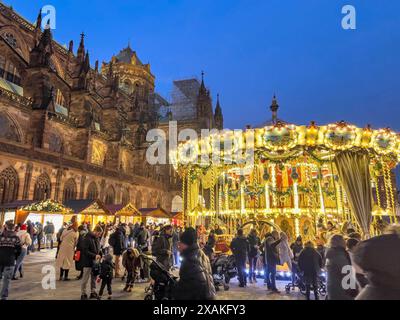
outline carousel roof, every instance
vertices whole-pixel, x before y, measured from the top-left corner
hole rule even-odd
[[[178,146],[177,152],[172,152],[171,157],[174,161],[175,168],[196,167],[207,167],[214,165],[237,164],[239,158],[242,162],[247,150],[254,151],[255,159],[277,162],[288,160],[299,159],[306,155],[309,155],[318,161],[331,160],[338,152],[351,150],[357,152],[364,150],[374,157],[384,160],[394,166],[400,161],[400,135],[388,128],[375,130],[368,126],[363,129],[342,121],[337,123],[319,126],[313,122],[307,126],[299,126],[280,122],[261,128],[249,129],[245,131],[237,130],[225,130],[200,140],[190,140]],[[204,164],[202,156],[208,155],[209,161]]]

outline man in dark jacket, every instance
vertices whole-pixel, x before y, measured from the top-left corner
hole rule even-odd
[[[113,250],[113,253],[115,257],[115,277],[117,278],[123,276],[120,274],[121,258],[121,257],[123,253],[126,249],[126,242],[125,227],[121,224],[116,230],[115,232],[111,234],[109,239],[109,243]]]
[[[369,283],[360,293],[356,299],[359,300],[400,300],[400,226],[392,226],[390,230],[387,230],[386,234],[369,239],[358,244],[353,255],[353,262],[365,272]]]
[[[41,249],[41,245],[43,240],[43,225],[39,222],[36,223],[36,228],[37,232],[36,235],[38,246],[38,251],[42,250]]]
[[[248,252],[249,264],[250,268],[249,269],[249,279],[250,283],[255,282],[256,282],[256,273],[255,275],[257,261],[259,254],[259,248],[261,244],[261,241],[257,234],[257,230],[253,228],[247,238],[249,243],[249,254]]]
[[[237,232],[237,236],[231,241],[230,247],[235,258],[235,261],[238,272],[239,284],[240,287],[246,287],[246,274],[245,270],[246,266],[246,261],[249,251],[249,244],[247,238],[243,234],[243,230],[239,229]]]
[[[101,256],[100,238],[103,232],[102,227],[96,226],[93,232],[89,231],[85,236],[83,242],[83,249],[81,253],[82,266],[83,270],[81,289],[81,300],[87,300],[88,298],[86,291],[87,285],[90,278],[90,288],[91,290],[90,299],[97,299],[98,297],[96,290],[96,277],[93,270],[99,263]]]
[[[310,296],[311,286],[313,287],[315,297],[315,301],[319,299],[318,292],[318,276],[323,265],[323,261],[321,255],[314,249],[314,244],[310,241],[305,244],[305,248],[301,252],[298,258],[298,264],[299,268],[304,274],[304,279],[306,287],[306,296],[307,300],[310,300]]]
[[[208,258],[200,248],[197,242],[197,237],[196,230],[192,228],[188,228],[181,234],[179,245],[179,250],[182,258],[182,262],[179,274],[180,278],[174,290],[174,299],[179,300],[214,300],[216,295],[210,263]]]
[[[168,225],[163,228],[159,236],[154,240],[152,248],[152,253],[156,258],[158,262],[164,266],[167,271],[171,268],[172,246],[172,226]]]
[[[0,236],[0,275],[3,278],[1,290],[1,300],[6,300],[8,297],[9,289],[10,285],[10,281],[13,276],[14,269],[16,258],[20,255],[21,251],[21,243],[19,238],[14,231],[14,224],[12,220],[6,222],[4,231]]]
[[[271,233],[266,235],[266,237],[264,245],[264,249],[265,259],[267,267],[267,276],[266,274],[267,281],[267,285],[268,289],[274,292],[279,292],[276,286],[276,266],[280,263],[278,245],[282,241],[279,237],[279,233],[275,230]]]

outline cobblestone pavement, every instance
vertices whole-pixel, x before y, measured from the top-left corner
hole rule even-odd
[[[80,281],[75,280],[78,272],[71,270],[70,275],[71,281],[56,281],[56,289],[43,289],[42,282],[44,275],[45,266],[55,266],[55,250],[43,250],[40,252],[35,252],[26,257],[24,266],[25,268],[23,279],[12,281],[10,291],[9,300],[73,300],[80,299]],[[233,280],[229,291],[218,291],[217,300],[290,300],[305,299],[302,295],[296,291],[289,294],[284,293],[284,282],[278,282],[278,286],[282,293],[276,294],[269,293],[264,285],[262,280],[258,280],[258,284],[249,284],[247,288],[239,288],[236,280]],[[122,291],[124,284],[120,278],[113,281],[113,300],[143,300],[145,295],[144,290],[148,284],[136,284],[132,293],[127,293]]]

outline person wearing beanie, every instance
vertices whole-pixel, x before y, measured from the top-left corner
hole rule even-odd
[[[101,257],[101,252],[100,239],[103,233],[103,229],[99,226],[96,226],[93,231],[89,231],[84,237],[82,245],[83,249],[81,253],[82,265],[83,271],[82,275],[81,290],[81,300],[87,300],[88,296],[86,291],[87,289],[87,285],[90,279],[90,291],[91,289],[90,299],[98,299],[98,296],[96,292],[96,277],[97,277],[93,271],[99,265]]]
[[[196,229],[188,228],[180,235],[180,241],[178,244],[178,248],[182,257],[182,261],[179,274],[180,278],[174,290],[173,295],[175,300],[215,300],[216,292],[214,285],[210,262],[208,258],[198,245]]]
[[[5,227],[0,237],[0,271],[2,276],[1,295],[1,300],[5,300],[8,298],[10,283],[12,277],[14,272],[14,266],[16,261],[16,257],[20,256],[21,250],[21,245],[19,237],[16,234],[14,230],[15,228],[14,223],[11,219],[5,223]]]
[[[17,258],[14,270],[13,278],[11,279],[15,280],[19,279],[16,276],[18,270],[21,279],[23,276],[23,261],[27,253],[28,247],[32,245],[32,240],[28,232],[27,231],[27,226],[28,225],[24,224],[20,226],[20,230],[16,233],[20,240],[21,244],[21,252],[19,256]]]

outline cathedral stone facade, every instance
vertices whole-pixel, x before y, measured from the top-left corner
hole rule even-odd
[[[130,202],[139,208],[154,208],[160,206],[170,211],[173,198],[180,194],[180,182],[170,165],[149,165],[145,158],[147,146],[146,135],[151,128],[168,129],[167,120],[178,120],[178,128],[189,127],[198,131],[202,128],[223,128],[223,118],[219,100],[214,112],[209,91],[205,88],[204,79],[200,82],[194,79],[174,83],[185,99],[184,103],[175,99],[169,102],[155,92],[155,79],[149,64],[143,64],[129,45],[108,62],[103,62],[100,69],[98,61],[92,68],[83,33],[76,50],[72,40],[67,48],[54,41],[50,28],[41,29],[41,13],[32,25],[11,8],[0,3],[0,205],[19,200],[38,200],[51,199],[61,202],[73,199],[99,199],[108,204],[125,204]]]

